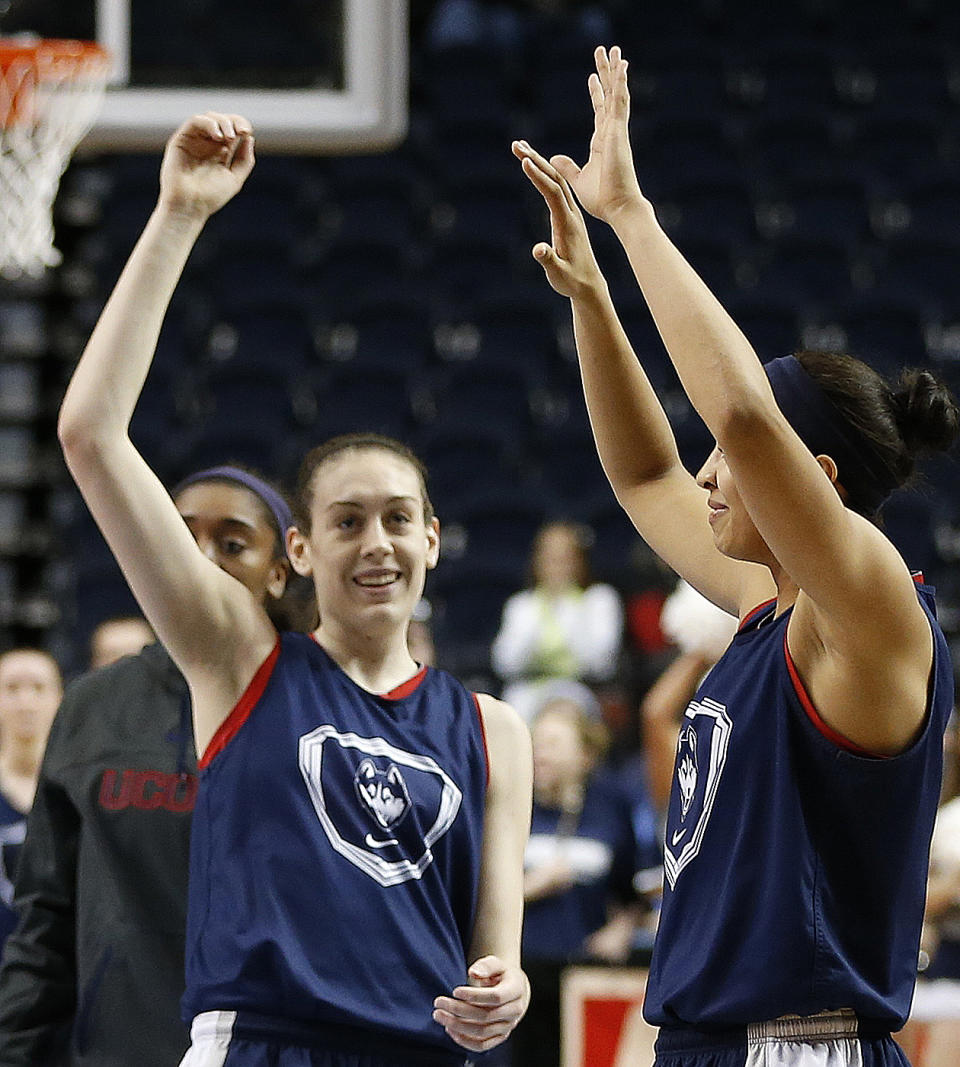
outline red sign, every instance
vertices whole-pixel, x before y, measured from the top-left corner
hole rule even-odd
[[[654,1058],[653,1046],[658,1031],[641,1017],[647,974],[645,970],[629,968],[573,967],[565,971],[561,983],[562,1024],[561,1043],[561,1067],[649,1067]]]

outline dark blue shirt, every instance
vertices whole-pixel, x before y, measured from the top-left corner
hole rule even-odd
[[[26,823],[26,816],[11,805],[5,797],[0,794],[0,949],[17,924],[17,914],[13,907],[14,883],[18,858],[25,837]]]
[[[570,888],[525,904],[522,950],[525,959],[564,961],[582,957],[586,938],[606,923],[611,903],[630,899],[636,849],[629,807],[621,785],[596,774],[586,786],[581,813],[571,821],[558,810],[534,803],[530,838],[526,849],[526,866],[532,867],[561,855],[574,872],[575,882]]]
[[[210,1010],[238,1010],[302,1025],[342,1024],[450,1049],[455,1047],[432,1016],[433,999],[464,983],[478,890],[487,774],[483,729],[475,696],[445,672],[428,668],[387,696],[374,696],[354,683],[309,636],[286,632],[204,754],[192,831],[187,942],[187,989],[182,1006],[185,1018]]]
[[[889,760],[855,753],[826,735],[789,660],[785,638],[790,611],[775,619],[772,603],[748,618],[687,709],[679,735],[676,768],[666,827],[664,898],[645,1003],[645,1016],[653,1025],[738,1026],[794,1013],[803,1015],[845,1007],[896,1031],[908,1014],[916,972],[930,841],[941,781],[943,732],[953,703],[953,675],[946,643],[934,616],[932,589],[917,590],[934,634],[934,657],[927,718],[921,735],[907,751]]]

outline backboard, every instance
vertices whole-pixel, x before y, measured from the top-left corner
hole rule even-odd
[[[81,144],[81,150],[140,151],[160,149],[174,128],[192,112],[214,110],[243,114],[253,122],[259,150],[305,154],[369,152],[392,148],[407,132],[408,0],[8,0],[11,10],[0,19],[3,34],[27,29],[43,36],[97,39],[114,58],[107,94],[96,123]]]

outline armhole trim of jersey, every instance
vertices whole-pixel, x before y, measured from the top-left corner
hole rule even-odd
[[[262,695],[272,674],[280,653],[281,640],[278,634],[276,643],[255,674],[249,685],[232,710],[217,729],[198,763],[198,768],[203,771],[237,734],[249,717]]]
[[[490,760],[486,729],[483,715],[478,696],[474,691],[471,694],[477,714],[482,742],[486,770],[485,777],[485,784],[489,788],[490,778]]]
[[[888,758],[886,755],[869,751],[848,739],[824,721],[817,711],[798,673],[788,647],[786,630],[785,629],[783,643],[784,656],[793,687],[804,711],[812,724],[823,736],[840,748],[854,755],[875,760],[883,760]]]

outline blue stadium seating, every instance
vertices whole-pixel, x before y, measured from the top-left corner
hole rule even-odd
[[[264,157],[246,191],[214,221],[197,247],[161,339],[158,364],[132,425],[147,452],[174,469],[228,450],[282,471],[300,448],[343,429],[380,429],[413,440],[432,470],[435,501],[443,522],[464,533],[434,575],[437,632],[452,656],[479,665],[505,598],[521,579],[532,533],[541,518],[564,510],[595,525],[599,566],[615,574],[637,541],[601,472],[589,433],[571,341],[568,305],[546,284],[529,248],[550,233],[546,213],[508,150],[514,136],[583,161],[593,125],[585,89],[592,48],[588,17],[554,20],[516,15],[517,39],[479,35],[415,42],[411,62],[411,125],[406,144],[388,153],[322,158]],[[718,0],[681,13],[678,5],[611,5],[607,13],[631,58],[634,145],[641,182],[682,251],[726,304],[763,359],[833,336],[887,370],[927,362],[960,387],[960,305],[955,282],[960,254],[960,177],[956,133],[959,16],[954,5],[888,0],[758,5],[748,0]],[[695,470],[710,447],[709,435],[685,399],[617,240],[607,226],[590,220],[590,230],[629,337],[665,402],[685,463]],[[75,329],[89,326],[152,207],[156,189],[155,157],[105,157],[102,223],[88,246],[95,291],[75,312]],[[890,531],[933,576],[945,570],[934,532],[944,507],[960,523],[954,469],[940,465],[930,490],[891,507]],[[99,610],[86,577],[77,587],[85,620]],[[270,48],[283,39],[283,27],[269,27]],[[516,41],[536,39],[529,61]],[[168,42],[156,40],[156,62]]]

